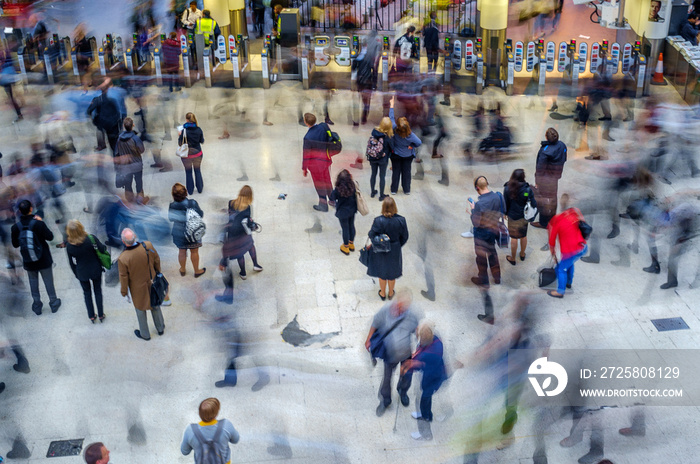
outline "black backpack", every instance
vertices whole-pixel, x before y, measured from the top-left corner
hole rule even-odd
[[[200,430],[197,424],[191,424],[191,428],[196,438],[202,446],[202,451],[198,460],[195,458],[195,464],[225,464],[224,456],[225,454],[218,444],[220,438],[223,431],[224,421],[222,420],[218,422],[214,436],[211,440],[206,440]]]
[[[20,230],[19,238],[20,246],[20,252],[24,263],[34,263],[40,261],[43,252],[43,248],[41,244],[38,240],[33,230],[33,226],[37,221],[33,218],[26,226],[21,223],[16,224]]]

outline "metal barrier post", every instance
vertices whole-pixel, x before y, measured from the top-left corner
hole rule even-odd
[[[268,48],[263,48],[261,55],[262,75],[262,83],[264,89],[270,89],[270,74],[269,69]]]
[[[183,50],[182,55],[183,65],[183,69],[185,80],[185,87],[190,89],[191,85],[190,71],[189,58],[189,54],[187,50]]]
[[[53,70],[48,48],[47,46],[44,50],[44,60],[45,68],[49,84],[52,85],[54,84],[54,79]]]
[[[204,71],[205,81],[205,85],[207,88],[211,87],[211,80],[210,57],[210,49],[207,47],[202,51]]]
[[[647,60],[645,56],[640,54],[637,59],[638,59],[638,63],[636,80],[637,84],[636,91],[636,98],[639,98],[643,96],[644,87],[646,79]]]
[[[514,53],[507,53],[507,64],[506,87],[506,95],[510,96],[513,94],[514,72],[515,64]]]
[[[538,96],[544,96],[546,75],[546,70],[547,64],[546,57],[542,52],[539,56],[538,75]]]
[[[483,55],[480,51],[476,55],[476,94],[481,95],[483,91],[484,79],[484,66]]]
[[[161,63],[161,51],[159,48],[155,48],[154,53],[154,61],[156,77],[156,81],[158,86],[162,86],[163,82],[162,78]]]
[[[79,70],[77,64],[77,50],[73,47],[70,54],[72,63],[73,74],[77,85],[80,83],[80,79]]]
[[[126,62],[127,68],[130,74],[134,74],[133,66],[132,49],[127,49],[126,56]]]

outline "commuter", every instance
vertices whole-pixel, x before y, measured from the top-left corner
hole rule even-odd
[[[56,295],[52,270],[53,262],[50,249],[47,241],[53,241],[54,235],[39,215],[35,215],[32,203],[28,200],[21,200],[18,205],[18,210],[21,215],[18,222],[11,227],[11,238],[13,247],[20,249],[24,268],[28,275],[33,301],[32,310],[37,315],[41,315],[43,304],[40,297],[39,284],[39,274],[41,276],[50,299],[49,303],[52,313],[56,313],[61,305],[61,301]]]
[[[23,119],[21,108],[16,98],[15,98],[13,85],[17,82],[16,73],[14,66],[14,60],[11,53],[17,49],[16,40],[13,36],[8,36],[8,45],[4,46],[0,44],[0,85],[2,85],[17,115],[15,122],[17,122]]]
[[[180,133],[178,141],[178,145],[183,145],[185,135],[189,150],[189,155],[181,159],[185,170],[187,193],[190,195],[194,193],[195,184],[199,194],[203,192],[203,180],[201,172],[201,167],[203,155],[201,145],[204,141],[203,131],[198,125],[196,116],[191,112],[186,113],[186,121]],[[194,169],[194,180],[192,173]]]
[[[206,9],[202,11],[202,17],[196,21],[195,34],[204,34],[204,47],[211,47],[212,51],[216,50],[217,44],[216,39],[221,33],[220,29],[216,21],[212,19],[210,10]]]
[[[233,259],[237,260],[240,270],[239,275],[243,281],[247,278],[245,263],[245,254],[248,253],[253,261],[253,268],[256,272],[260,272],[264,269],[258,264],[257,255],[252,235],[254,228],[251,213],[251,207],[253,200],[253,194],[252,189],[249,185],[244,185],[239,192],[238,197],[230,201],[228,207],[229,220],[224,232],[223,258],[220,263],[220,270],[224,271],[227,268],[229,260]]]
[[[231,454],[229,443],[237,444],[240,438],[239,434],[228,419],[216,420],[220,407],[220,401],[215,398],[208,398],[200,403],[199,414],[201,421],[197,424],[191,424],[185,430],[181,446],[182,455],[188,455],[194,449],[194,463],[214,462],[209,459],[217,459],[223,463],[231,463]]]
[[[175,90],[180,91],[181,89],[179,75],[181,48],[180,42],[177,39],[177,32],[171,32],[168,38],[161,45],[164,64],[163,65],[164,72],[169,85],[169,91],[173,93],[173,83],[176,87]]]
[[[380,402],[376,410],[376,416],[382,416],[391,403],[391,379],[395,368],[411,358],[411,336],[417,330],[419,318],[411,308],[412,299],[410,292],[401,290],[395,301],[382,307],[374,316],[365,344],[366,349],[370,351],[372,336],[377,332],[384,337],[382,342],[386,351],[386,356],[383,360],[383,376],[379,392]],[[412,371],[400,369],[400,375],[397,387],[401,403],[405,407],[409,407],[410,401],[407,393],[411,385]]]
[[[332,162],[327,150],[331,137],[330,127],[325,123],[316,123],[316,116],[310,113],[305,113],[303,117],[304,123],[309,128],[304,137],[303,146],[303,158],[302,169],[304,177],[310,172],[319,200],[318,206],[314,204],[313,209],[323,212],[327,212],[329,203],[328,198],[331,192],[330,166]]]
[[[103,300],[101,284],[103,268],[95,249],[103,253],[107,251],[106,246],[94,235],[88,235],[82,223],[76,220],[69,220],[66,228],[67,244],[66,248],[69,264],[73,273],[80,283],[83,293],[89,319],[94,324],[96,318],[93,303],[93,292],[100,322],[104,322]]]
[[[180,20],[183,26],[186,30],[186,35],[192,34],[194,36],[197,23],[202,17],[202,11],[197,6],[197,2],[193,0],[190,3],[190,8],[184,11]],[[190,48],[191,58],[190,67],[193,69],[197,69],[197,52],[194,40]]]
[[[85,462],[88,464],[109,464],[110,453],[108,449],[101,442],[97,442],[89,445],[85,448],[84,455]]]
[[[423,33],[423,41],[426,52],[429,73],[436,73],[440,48],[439,47],[439,30],[436,21],[437,17],[437,13],[434,11],[430,13],[430,20],[423,28],[422,35]]]
[[[511,241],[511,254],[506,256],[506,260],[513,265],[517,265],[515,259],[518,248],[518,244],[520,244],[520,260],[524,261],[526,257],[528,222],[524,216],[524,212],[525,206],[529,203],[532,207],[537,208],[537,203],[530,185],[525,180],[525,173],[523,169],[516,169],[513,172],[509,181],[504,186],[503,196],[505,200],[505,204],[506,214],[508,218],[508,228]]]
[[[377,85],[378,71],[378,67],[380,56],[380,47],[376,39],[376,32],[372,32],[369,37],[363,40],[362,47],[357,57],[352,64],[352,68],[356,73],[356,86],[362,102],[362,111],[360,121],[362,125],[366,124],[369,116],[372,93]],[[357,126],[356,121],[353,125]]]
[[[371,193],[371,198],[374,198],[379,192],[379,201],[383,201],[388,195],[385,194],[386,172],[389,161],[393,154],[394,148],[394,138],[393,123],[389,117],[383,117],[379,125],[373,129],[372,133],[368,142],[366,155],[368,159],[371,169],[370,181]],[[377,173],[379,174],[379,191],[375,190]]]
[[[698,46],[698,35],[699,33],[698,26],[700,26],[700,14],[694,10],[688,17],[681,27],[680,34],[683,38],[685,40],[689,42],[694,46]]]
[[[394,288],[396,279],[402,276],[402,248],[409,238],[409,234],[405,218],[397,213],[397,207],[393,197],[386,197],[382,203],[381,215],[375,218],[368,235],[374,247],[375,240],[382,235],[387,235],[390,243],[390,248],[388,252],[371,253],[367,272],[370,276],[378,278],[380,287],[378,294],[383,302],[387,298],[392,299],[395,293]],[[389,292],[387,295],[387,283]]]
[[[551,219],[548,226],[549,238],[549,248],[553,258],[557,261],[555,244],[558,237],[561,256],[556,267],[558,285],[556,291],[548,291],[547,295],[557,298],[563,298],[566,289],[572,287],[574,272],[574,263],[586,253],[588,247],[580,229],[580,222],[584,220],[583,216],[577,208],[568,208],[569,196],[563,193],[560,200],[562,212]]]
[[[173,201],[169,206],[168,216],[170,221],[173,222],[172,231],[172,236],[173,242],[179,251],[178,256],[178,261],[180,266],[179,271],[181,276],[186,276],[186,270],[187,250],[190,250],[190,257],[194,270],[194,277],[199,278],[206,272],[206,268],[199,268],[199,249],[202,245],[201,237],[197,239],[195,230],[189,230],[193,227],[188,217],[190,209],[203,219],[203,212],[198,204],[195,200],[187,198],[187,192],[185,187],[179,183],[175,183],[171,190]]]
[[[416,27],[412,25],[407,28],[407,32],[396,41],[393,52],[395,56],[395,71],[398,73],[412,73],[413,61],[418,55],[418,51],[413,38],[415,33]]]
[[[133,183],[135,182],[137,196],[140,197],[142,203],[147,203],[148,200],[143,191],[143,162],[142,155],[145,150],[143,142],[133,129],[133,120],[129,117],[124,119],[122,132],[118,138],[115,155],[116,186],[125,188],[125,196],[128,201],[134,201],[134,196]]]
[[[264,35],[265,31],[265,16],[266,6],[264,0],[252,0],[251,2],[253,11],[254,23],[254,29],[257,33],[257,37],[260,38]]]
[[[692,247],[692,239],[698,235],[699,227],[699,223],[698,216],[700,212],[691,202],[683,201],[660,216],[659,217],[660,226],[664,226],[670,229],[670,243],[668,267],[668,275],[666,283],[662,284],[659,288],[664,289],[674,288],[678,286],[678,263],[682,255]],[[655,265],[658,267],[658,260]]]
[[[340,247],[340,251],[346,255],[355,250],[354,240],[355,236],[355,214],[357,213],[356,188],[355,183],[349,171],[343,169],[338,175],[336,180],[335,187],[330,196],[330,200],[335,202],[336,212],[336,216],[339,220],[342,232],[343,243]]]
[[[418,348],[410,358],[401,367],[402,374],[411,371],[422,371],[421,388],[421,398],[418,412],[413,412],[412,416],[418,420],[419,431],[410,434],[415,440],[433,440],[430,424],[433,420],[432,405],[432,397],[447,378],[447,374],[443,358],[443,343],[433,331],[432,327],[427,323],[423,322],[417,328]]]
[[[160,257],[151,243],[147,241],[139,242],[134,232],[128,227],[121,232],[121,239],[125,247],[118,259],[119,274],[121,289],[121,294],[129,303],[133,302],[140,328],[134,331],[136,337],[143,340],[151,340],[146,313],[150,310],[158,335],[163,335],[165,328],[162,312],[159,306],[152,307],[150,298],[151,284],[152,279],[156,274],[161,272]],[[167,299],[163,302],[163,306],[169,306],[171,302]]]
[[[567,148],[565,144],[559,140],[559,133],[553,128],[548,128],[545,135],[546,140],[541,142],[541,147],[538,152],[536,162],[534,190],[539,203],[539,221],[532,224],[533,227],[546,228],[550,219],[556,214],[557,208],[557,203],[558,181],[562,176],[565,162],[567,161]]]
[[[416,149],[423,143],[411,130],[408,120],[404,117],[399,118],[397,123],[394,117],[394,107],[395,99],[393,96],[390,101],[390,110],[389,115],[394,129],[393,146],[394,151],[391,157],[392,165],[392,179],[390,191],[392,195],[397,194],[400,180],[402,188],[404,194],[410,195],[411,183],[411,167],[413,159],[416,155]]]
[[[501,284],[501,272],[496,247],[496,242],[498,230],[498,223],[505,209],[503,197],[498,193],[491,191],[486,177],[480,176],[474,180],[474,187],[479,195],[476,203],[469,197],[469,203],[471,207],[471,218],[473,226],[474,243],[478,276],[472,277],[471,281],[478,286],[488,288],[489,284],[488,270],[487,266],[490,267],[495,284]]]
[[[97,129],[97,145],[96,149],[100,151],[106,148],[104,141],[105,134],[114,156],[116,145],[119,136],[122,117],[122,113],[117,102],[112,98],[108,96],[108,91],[111,86],[111,79],[108,78],[96,88],[102,93],[93,99],[87,110],[87,114],[92,120]]]

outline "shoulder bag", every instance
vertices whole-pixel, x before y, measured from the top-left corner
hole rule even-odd
[[[355,180],[357,209],[363,217],[370,213],[369,212],[368,206],[366,201],[362,195],[359,187],[359,183]]]
[[[150,262],[150,251],[142,241],[142,245],[146,252],[148,263],[149,275],[151,279],[150,298],[151,307],[159,307],[165,299],[169,285],[168,282],[162,273],[158,272],[154,278],[151,271]]]
[[[509,248],[510,242],[510,238],[508,228],[503,219],[505,212],[505,203],[503,195],[499,192],[497,192],[500,198],[500,215],[497,226],[498,230],[497,231],[496,237],[499,248]]]
[[[388,356],[387,351],[383,343],[384,339],[402,322],[403,318],[400,318],[398,321],[394,322],[390,328],[383,334],[378,331],[375,331],[370,339],[370,352],[373,365],[376,365],[376,358],[386,360]]]
[[[187,158],[189,155],[189,147],[187,141],[187,132],[186,128],[183,128],[183,144],[179,146],[176,150],[177,157],[178,156],[182,158]]]
[[[531,202],[532,192],[530,189],[529,191],[525,193],[527,202],[524,207],[523,213],[524,215],[524,219],[529,222],[534,222],[534,221],[538,214],[538,210],[537,207],[534,207]]]
[[[96,240],[94,236],[90,234],[88,237],[92,245],[96,255],[102,267],[106,270],[110,270],[112,266],[112,262],[110,253],[108,248],[105,249],[105,252],[100,251],[97,245]]]

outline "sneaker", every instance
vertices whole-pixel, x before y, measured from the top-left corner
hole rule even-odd
[[[165,300],[161,303],[161,306],[171,306],[172,304],[171,300],[169,299]]]
[[[391,192],[391,195],[395,195],[398,193],[396,192]]]
[[[260,272],[264,270],[263,269],[262,267],[258,265],[254,265],[253,267],[254,271]]]
[[[471,231],[468,231],[461,233],[461,235],[464,238],[473,238],[474,236],[474,235]]]
[[[422,418],[422,416],[420,412],[415,411],[411,413],[411,415],[414,419],[418,419]]]
[[[240,276],[242,280],[246,280],[247,278],[246,274],[242,273],[239,273],[239,277]]]

